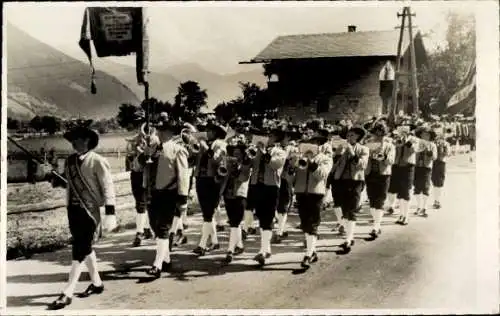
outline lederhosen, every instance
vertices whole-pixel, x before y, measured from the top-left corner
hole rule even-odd
[[[280,214],[287,214],[292,205],[293,199],[293,194],[292,185],[285,177],[285,176],[293,166],[291,164],[290,159],[287,159],[284,166],[280,184],[277,211]]]
[[[423,165],[424,160],[427,153],[426,151],[416,153],[417,165],[415,168],[414,185],[414,195],[420,194],[429,195],[430,188],[431,182],[431,170],[433,169],[427,167]]]
[[[338,189],[337,187],[338,194],[342,196],[341,203],[342,214],[343,218],[352,221],[356,221],[356,212],[360,206],[361,194],[364,187],[364,181],[360,180],[356,180],[352,179],[351,171],[350,159],[354,159],[343,157],[346,159],[346,163],[339,179],[338,180]]]
[[[267,165],[261,155],[259,164],[258,177],[257,183],[255,186],[255,211],[256,215],[259,220],[259,225],[261,229],[266,230],[272,230],[272,226],[275,215],[275,211],[277,207],[278,201],[279,190],[279,186],[269,185],[264,185],[264,178],[265,170]]]
[[[178,191],[176,187],[177,179],[177,174],[163,189],[155,189],[158,165],[158,158],[152,158],[153,162],[150,166],[150,178],[151,192],[150,203],[148,207],[148,212],[150,225],[155,235],[156,236],[161,239],[167,239],[169,230],[172,224],[173,218],[176,213],[177,209]]]
[[[246,197],[236,195],[236,189],[237,175],[229,175],[226,182],[223,193],[225,206],[229,222],[230,227],[237,228],[242,221],[244,216],[244,212],[246,208]]]
[[[340,188],[341,184],[340,185],[340,180],[335,180],[334,176],[335,172],[335,168],[332,168],[332,170],[329,177],[329,181],[331,186],[332,196],[334,204],[334,207],[341,207],[342,203],[342,192]],[[335,165],[338,161],[340,157],[340,155],[335,155],[333,158],[333,165]]]
[[[82,175],[80,169],[82,162],[76,153],[68,157],[65,171],[68,181],[69,199],[67,209],[67,213],[70,232],[72,236],[72,256],[73,260],[81,262],[92,252],[92,246],[98,239],[101,233],[101,221],[100,208],[96,199],[95,194],[90,191],[90,189]]]
[[[202,213],[204,222],[212,222],[215,211],[219,204],[221,196],[222,184],[215,181],[215,177],[206,175],[211,162],[207,151],[201,153],[198,174],[196,178],[196,190],[199,203]]]
[[[386,199],[390,181],[391,175],[386,175],[380,174],[380,163],[377,159],[370,158],[371,160],[370,162],[371,166],[370,173],[366,177],[366,184],[367,194],[369,201],[370,207],[376,209],[382,209]]]
[[[412,188],[414,180],[415,172],[415,164],[409,164],[401,165],[401,160],[403,159],[405,150],[408,150],[406,144],[396,147],[396,158],[395,163],[392,170],[392,178],[394,178],[395,184],[394,192],[390,193],[396,193],[398,199],[402,199],[408,201],[410,200],[410,192]]]
[[[437,142],[436,146],[437,148],[437,158],[433,163],[432,171],[431,173],[431,177],[432,185],[435,187],[439,187],[440,188],[444,186],[445,177],[446,173],[446,163],[443,159],[445,155],[445,146],[447,145],[442,142]]]
[[[301,225],[300,226],[303,232],[309,234],[313,235],[317,235],[318,228],[320,224],[321,220],[321,213],[322,205],[324,194],[314,193],[297,193],[297,206]],[[305,186],[307,191],[309,183],[310,173],[307,169],[306,182]]]

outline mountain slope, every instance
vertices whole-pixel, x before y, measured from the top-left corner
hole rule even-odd
[[[9,116],[57,115],[62,117],[77,116],[96,118],[115,116],[121,103],[127,102],[136,103],[140,100],[129,88],[113,76],[98,70],[96,74],[97,94],[93,95],[90,92],[90,69],[89,65],[64,54],[56,49],[35,39],[7,21],[6,25],[7,43],[7,90],[9,99],[8,106]],[[77,45],[77,37],[73,39]]]

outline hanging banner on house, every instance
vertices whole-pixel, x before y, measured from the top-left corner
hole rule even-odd
[[[387,61],[381,70],[379,74],[379,87],[380,85],[379,95],[384,99],[392,98],[392,95],[395,77],[395,71],[390,61]]]
[[[95,70],[92,63],[91,42],[93,42],[97,57],[122,56],[127,56],[136,53],[137,82],[141,85],[147,81],[145,77],[147,70],[149,59],[149,38],[147,32],[147,27],[148,21],[143,8],[139,7],[90,7],[85,9],[81,30],[81,34],[79,45],[86,54],[89,60],[92,71],[92,93],[96,94],[95,79]]]

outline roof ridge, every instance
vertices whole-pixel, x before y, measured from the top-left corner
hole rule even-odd
[[[368,30],[366,31],[360,31],[350,32],[346,31],[342,32],[332,32],[312,33],[293,34],[285,35],[279,35],[275,38],[295,37],[300,36],[315,36],[332,35],[349,34],[356,33],[360,34],[373,33],[377,33],[388,32],[386,33],[392,32],[396,32],[399,30]]]

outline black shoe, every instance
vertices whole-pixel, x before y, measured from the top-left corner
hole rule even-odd
[[[429,217],[428,216],[427,212],[426,214],[426,209],[422,209],[420,213],[420,217],[421,216],[425,218]]]
[[[271,242],[273,244],[280,244],[282,240],[282,237],[280,235],[274,234],[276,235],[273,235]]]
[[[394,208],[390,207],[386,212],[385,216],[386,215],[390,215],[394,214]]]
[[[245,241],[247,240],[248,234],[245,230],[242,230],[242,240]]]
[[[396,222],[394,223],[399,224],[401,225],[403,222],[403,216],[400,216]]]
[[[435,201],[433,205],[433,208],[436,209],[440,209],[441,207],[440,202],[436,201]]]
[[[338,233],[341,235],[345,234],[345,229],[343,225],[340,225],[338,229]]]
[[[414,215],[420,215],[422,210],[420,208],[416,208],[418,209],[414,212]]]
[[[147,274],[152,276],[156,279],[160,278],[161,276],[162,270],[154,266],[153,266],[146,272]]]
[[[207,250],[206,248],[203,248],[199,246],[197,247],[192,251],[199,256],[204,256],[206,254]]]
[[[244,252],[244,248],[239,247],[235,247],[234,254],[235,255],[239,255],[243,253]]]
[[[406,217],[402,217],[400,224],[400,225],[405,226],[409,224],[408,219]]]
[[[172,269],[172,262],[163,262],[162,265],[162,267],[161,271],[164,272],[170,272]]]
[[[271,254],[269,253],[264,253],[266,254],[258,253],[254,258],[254,260],[258,262],[260,266],[266,265],[265,264],[265,260],[271,257]]]
[[[94,284],[90,284],[86,290],[78,296],[82,298],[88,297],[93,294],[100,294],[104,291],[104,287],[103,285],[99,286],[95,286]]]
[[[218,244],[212,244],[208,249],[208,251],[211,251],[220,249],[220,244],[216,243]]]
[[[144,238],[147,239],[153,239],[154,236],[152,230],[150,228],[146,228],[145,230],[144,228]]]
[[[316,252],[313,252],[312,256],[311,257],[311,261],[309,262],[314,263],[318,261],[318,256]]]
[[[378,230],[372,229],[372,230],[369,235],[374,239],[375,239],[381,234],[381,230],[380,229]]]
[[[137,247],[141,246],[142,241],[144,238],[144,234],[140,233],[136,233],[135,239],[134,239],[133,243],[133,247]]]
[[[346,241],[342,244],[339,246],[344,249],[343,250],[347,253],[350,251],[352,246],[354,246],[354,240],[353,240],[350,242]]]
[[[248,231],[248,235],[253,235],[257,234],[257,230],[254,228],[249,228]]]
[[[284,231],[281,237],[283,238],[287,238],[289,234],[288,233],[287,231]]]
[[[50,304],[48,305],[48,309],[51,310],[59,310],[64,308],[72,303],[72,298],[69,297],[64,294],[61,294],[57,299]]]
[[[225,228],[223,225],[216,225],[216,231],[219,232],[224,232]]]
[[[233,258],[233,253],[229,252],[228,252],[224,260],[225,263],[228,264],[232,262]]]
[[[183,224],[183,229],[186,230],[187,230],[189,226],[187,224]]]
[[[311,258],[309,256],[305,256],[303,259],[303,261],[301,263],[301,267],[306,269],[310,267],[311,262]]]

